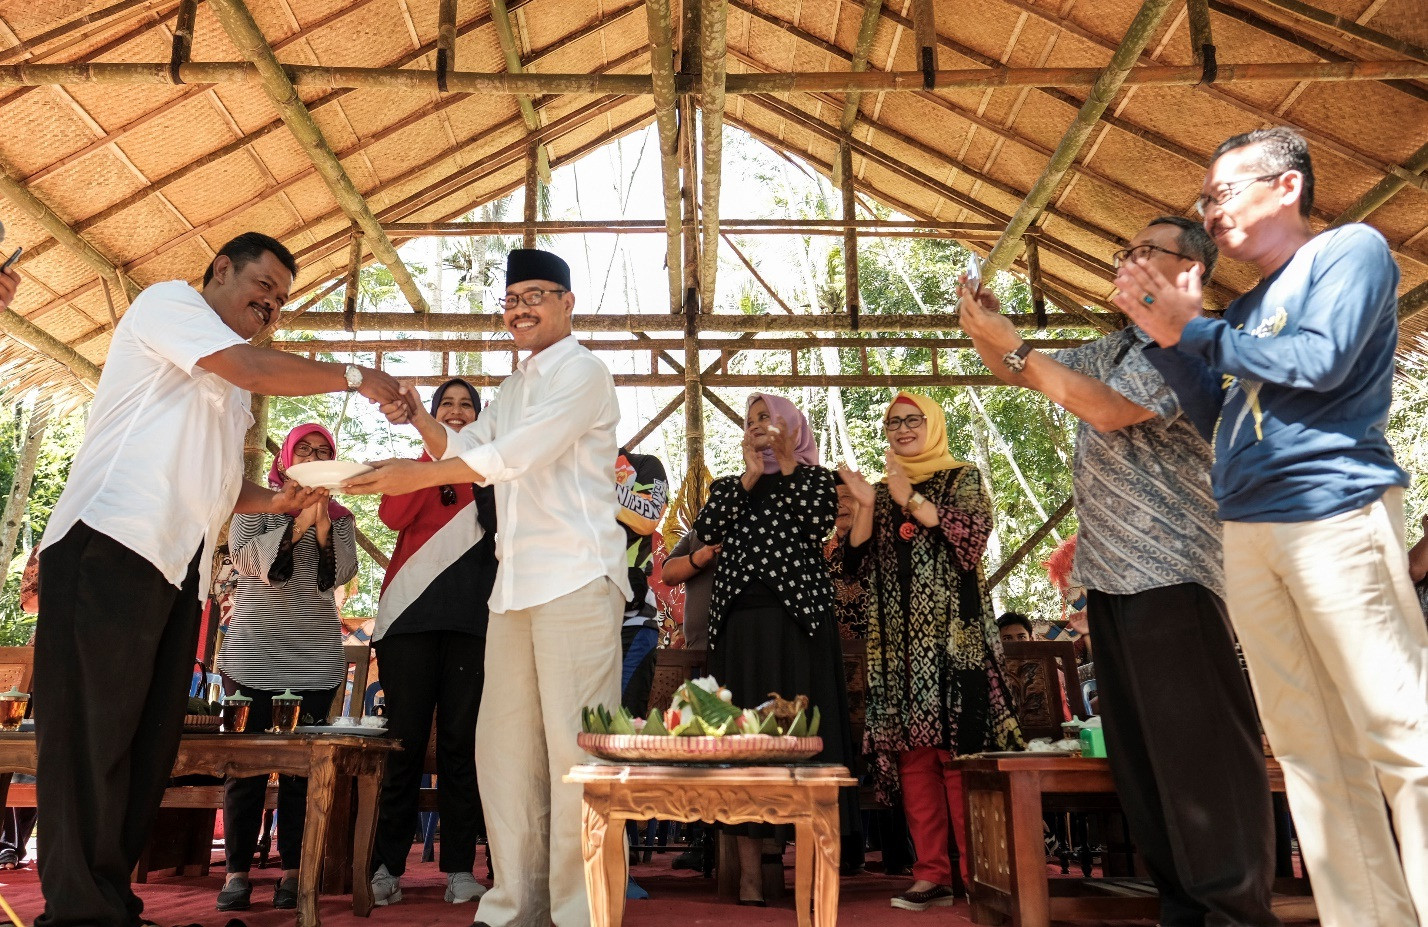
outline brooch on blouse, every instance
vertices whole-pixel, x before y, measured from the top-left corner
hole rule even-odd
[[[908,541],[912,539],[916,532],[916,526],[912,521],[907,521],[902,523],[899,529],[899,535],[903,541]]]

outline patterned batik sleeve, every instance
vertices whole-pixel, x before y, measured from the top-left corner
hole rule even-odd
[[[790,496],[787,500],[793,525],[815,541],[820,543],[832,532],[837,514],[836,476],[829,470],[819,466],[799,465],[790,476],[788,487]]]
[[[1180,412],[1180,403],[1175,393],[1167,384],[1163,375],[1146,357],[1142,348],[1138,345],[1127,353],[1123,360],[1112,369],[1104,380],[1105,384],[1133,403],[1152,412],[1166,422],[1174,419]]]
[[[739,476],[726,476],[716,480],[711,484],[708,500],[696,520],[694,529],[700,539],[707,544],[721,544],[729,529],[738,519],[750,497]]]
[[[970,464],[952,480],[946,491],[952,498],[934,500],[938,510],[940,532],[952,548],[959,569],[970,572],[976,569],[985,551],[993,524],[991,502],[982,482],[979,471]]]

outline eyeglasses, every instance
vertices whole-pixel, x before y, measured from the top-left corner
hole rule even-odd
[[[551,294],[562,295],[570,291],[563,289],[552,289],[548,290],[536,288],[525,291],[517,295],[508,295],[499,300],[505,310],[513,309],[518,302],[530,307],[536,306],[543,302],[546,296]]]
[[[1168,254],[1189,261],[1194,261],[1198,259],[1185,254],[1167,249],[1153,244],[1146,243],[1129,248],[1116,251],[1113,255],[1113,266],[1118,269],[1125,264],[1143,257],[1148,258],[1154,252]]]
[[[912,430],[921,427],[926,420],[926,416],[919,414],[914,414],[903,417],[886,419],[884,423],[884,431],[890,434],[905,428]]]
[[[450,485],[442,485],[440,488],[440,501],[443,506],[448,507],[455,505],[458,499],[455,489]]]
[[[1286,172],[1280,172],[1229,182],[1215,195],[1203,194],[1197,198],[1194,204],[1197,213],[1202,216],[1206,215],[1211,204],[1221,206],[1239,195],[1255,183],[1277,179]]]
[[[315,458],[321,460],[332,460],[335,454],[331,448],[323,447],[314,447],[308,444],[300,443],[293,448],[293,456],[296,458]]]

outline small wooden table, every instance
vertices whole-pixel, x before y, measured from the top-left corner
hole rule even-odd
[[[574,767],[563,781],[584,786],[582,842],[592,927],[621,927],[629,866],[623,838],[625,821],[656,818],[685,822],[794,824],[796,835],[795,901],[799,927],[835,927],[839,892],[840,834],[838,788],[856,785],[843,765],[731,766],[586,764]]]
[[[353,880],[353,912],[359,916],[368,916],[373,906],[369,869],[375,834],[378,798],[387,755],[399,745],[389,738],[342,734],[273,734],[184,734],[172,775],[253,776],[280,773],[308,778],[307,810],[302,847],[303,856],[299,872],[298,927],[320,927],[316,894],[338,779],[356,782],[357,804],[352,862]],[[0,808],[4,802],[12,773],[35,773],[36,751],[34,731],[0,734]]]
[[[1155,918],[1159,915],[1159,896],[1141,880],[1048,878],[1042,826],[1043,795],[1115,796],[1115,785],[1106,759],[1028,754],[957,759],[963,778],[969,844],[971,913],[974,924],[998,925],[1010,920],[1012,927],[1043,927],[1054,920],[1086,918],[1118,919]],[[1283,772],[1272,758],[1266,759],[1271,791],[1284,792]]]

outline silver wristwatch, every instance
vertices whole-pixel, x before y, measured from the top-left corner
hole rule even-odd
[[[355,365],[350,364],[345,367],[344,374],[349,393],[359,389],[363,381],[363,376],[361,368]]]
[[[1025,369],[1026,359],[1033,350],[1032,346],[1023,340],[1020,346],[1013,351],[1002,356],[1002,363],[1010,372],[1019,373]]]

